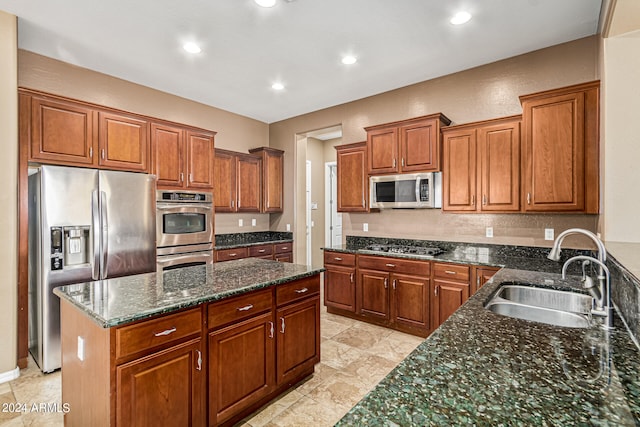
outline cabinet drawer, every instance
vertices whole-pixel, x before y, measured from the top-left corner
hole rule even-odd
[[[216,251],[216,261],[221,262],[230,260],[237,259],[247,258],[249,255],[247,247],[241,247],[238,248],[219,250]]]
[[[424,276],[428,276],[430,273],[430,262],[426,261],[409,260],[405,259],[386,257],[366,256],[360,255],[358,258],[358,267],[361,268],[383,271],[394,272]]]
[[[271,310],[272,306],[272,289],[267,289],[248,294],[209,304],[208,309],[208,328],[212,329],[230,323],[248,318],[263,312]]]
[[[435,263],[434,268],[434,278],[443,278],[452,280],[456,280],[468,282],[470,278],[470,267],[465,265],[447,264],[439,263]]]
[[[324,264],[340,265],[345,266],[351,266],[351,267],[355,266],[355,262],[356,258],[355,254],[349,254],[345,253],[325,251],[324,256]]]
[[[319,293],[320,285],[319,276],[315,276],[276,286],[276,296],[277,306],[279,306]]]
[[[202,328],[202,320],[200,307],[183,312],[169,315],[158,318],[138,323],[117,328],[115,332],[116,354],[116,358],[119,359],[176,341],[180,340],[193,335],[200,335]]]
[[[281,243],[277,244],[273,244],[275,253],[279,253],[292,252],[293,248],[293,243]]]
[[[252,246],[248,248],[250,258],[251,257],[262,257],[273,254],[273,245],[271,244],[265,244],[267,245]]]

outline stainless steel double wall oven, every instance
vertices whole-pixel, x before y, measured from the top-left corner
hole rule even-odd
[[[212,193],[206,192],[197,192],[158,190],[157,195],[156,235],[157,241],[157,270],[160,271],[187,266],[213,263],[213,200]]]

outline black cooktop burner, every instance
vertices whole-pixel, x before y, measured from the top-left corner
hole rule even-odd
[[[405,254],[411,254],[427,256],[435,256],[440,254],[444,252],[441,248],[435,247],[427,247],[404,245],[385,245],[381,244],[379,245],[371,245],[366,247],[367,250],[374,251],[390,253]]]

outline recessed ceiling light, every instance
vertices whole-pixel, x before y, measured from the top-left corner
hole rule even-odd
[[[273,90],[279,91],[284,89],[284,85],[282,83],[276,82],[277,83],[273,83],[271,87],[272,87]]]
[[[450,23],[454,25],[459,25],[463,24],[467,22],[471,19],[471,14],[465,11],[462,11],[457,13],[451,18]]]
[[[357,62],[357,58],[355,56],[349,55],[347,55],[342,58],[342,63],[346,65],[349,65],[354,64]]]
[[[188,52],[191,53],[199,53],[201,52],[201,48],[195,43],[191,42],[188,42],[183,45],[183,49]]]
[[[262,7],[269,8],[267,7],[272,7],[276,4],[276,0],[254,0],[256,4],[257,4]]]

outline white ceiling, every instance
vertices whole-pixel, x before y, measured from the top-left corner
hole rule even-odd
[[[19,17],[19,48],[101,72],[269,123],[325,108],[502,59],[597,33],[601,0],[309,0],[279,1],[274,8],[260,8],[251,0],[111,0],[107,1],[49,0],[0,0],[0,9]],[[463,9],[474,15],[470,22],[460,27],[449,24],[450,16]],[[202,47],[202,53],[194,55],[183,52],[182,43],[196,40]],[[357,56],[358,62],[350,67],[340,63],[341,56],[349,53]],[[286,88],[276,93],[270,85],[280,80]]]

